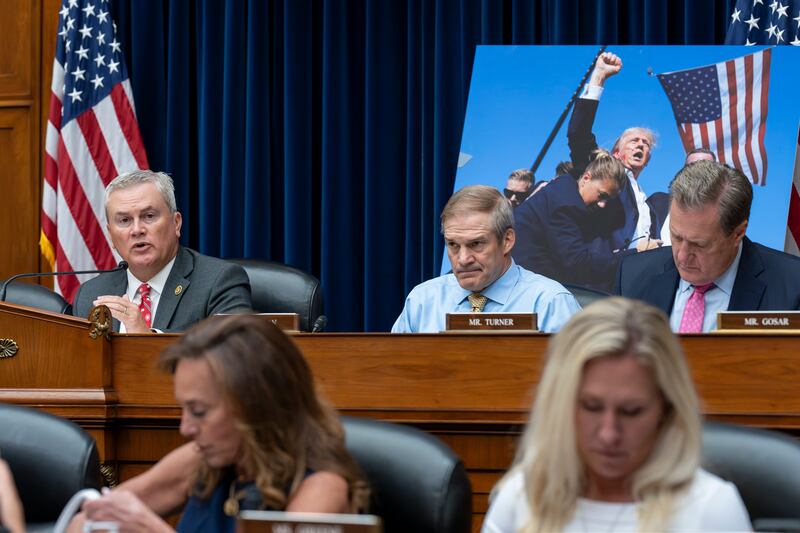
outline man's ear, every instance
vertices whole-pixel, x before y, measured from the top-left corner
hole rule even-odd
[[[512,228],[508,228],[504,236],[502,241],[503,251],[504,255],[508,255],[513,248],[515,241],[515,230]]]
[[[174,216],[174,221],[176,228],[176,236],[180,238],[180,232],[182,225],[182,216],[180,212],[176,211],[173,216]]]
[[[737,246],[741,242],[745,235],[749,220],[747,219],[734,229],[733,233]]]

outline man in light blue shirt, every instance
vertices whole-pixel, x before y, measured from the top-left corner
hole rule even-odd
[[[524,269],[514,263],[510,254],[515,242],[513,214],[509,204],[500,192],[491,187],[478,185],[462,188],[451,197],[441,214],[441,228],[453,272],[430,280],[415,287],[408,296],[403,310],[392,328],[392,333],[408,333],[437,332],[445,330],[445,313],[473,311],[468,297],[474,293],[487,297],[483,312],[537,312],[539,329],[545,332],[557,332],[580,307],[573,295],[558,282]]]

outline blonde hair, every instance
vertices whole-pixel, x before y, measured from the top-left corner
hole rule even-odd
[[[623,164],[606,150],[600,149],[596,149],[591,154],[589,163],[584,172],[590,174],[592,180],[600,180],[611,179],[615,184],[617,191],[623,190],[627,177],[626,170]]]
[[[676,499],[689,485],[699,464],[701,448],[701,425],[697,396],[679,343],[662,312],[642,302],[614,297],[596,302],[574,316],[550,342],[546,355],[546,363],[528,425],[520,443],[513,466],[496,487],[494,493],[508,479],[519,472],[523,474],[531,517],[523,529],[525,533],[561,530],[571,520],[578,498],[586,488],[586,475],[578,453],[575,423],[564,423],[575,419],[577,396],[585,365],[592,359],[607,356],[633,356],[650,368],[664,398],[665,410],[656,443],[650,456],[633,475],[632,494],[639,507],[639,526],[642,531],[666,529]]]

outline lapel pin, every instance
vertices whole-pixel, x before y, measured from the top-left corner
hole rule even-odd
[[[180,295],[183,289],[182,285],[178,285],[175,289],[174,292],[175,296]]]

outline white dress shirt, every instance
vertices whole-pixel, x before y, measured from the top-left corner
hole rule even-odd
[[[174,258],[151,279],[145,282],[140,280],[133,275],[130,269],[126,270],[128,284],[126,294],[130,300],[138,306],[141,302],[141,295],[139,289],[142,283],[147,283],[151,288],[150,294],[151,306],[151,325],[155,323],[157,309],[159,301],[176,258]],[[125,325],[121,321],[120,326],[120,333],[126,333]]]

